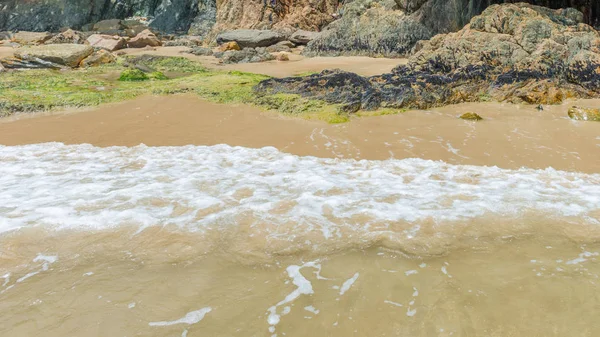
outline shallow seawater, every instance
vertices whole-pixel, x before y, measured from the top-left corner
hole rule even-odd
[[[98,148],[87,145],[69,146],[53,143],[0,148],[0,336],[17,336],[325,336],[600,336],[600,323],[597,319],[600,301],[600,174],[584,174],[551,170],[507,170],[491,167],[454,165],[415,159],[376,161],[333,160],[288,155],[271,148],[257,149],[223,146]]]

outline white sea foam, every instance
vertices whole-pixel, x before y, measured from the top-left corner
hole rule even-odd
[[[305,310],[310,312],[316,315],[317,314],[321,311],[312,306],[307,306],[303,308],[305,309]]]
[[[42,272],[47,271],[49,270],[49,266],[54,263],[58,260],[58,256],[49,256],[41,254],[38,254],[33,260],[33,262],[43,262],[40,269],[36,271],[30,272],[16,280],[16,283],[20,283]]]
[[[578,264],[588,261],[588,259],[595,257],[600,255],[600,253],[596,252],[592,252],[586,251],[584,252],[579,254],[578,258],[573,259],[566,262],[567,265],[571,265]]]
[[[278,307],[292,302],[302,295],[309,295],[314,293],[311,282],[304,277],[301,272],[301,269],[306,268],[314,268],[320,271],[320,265],[314,262],[309,262],[300,266],[296,265],[287,266],[286,270],[293,283],[297,288],[290,293],[282,300],[268,309],[268,313],[267,321],[270,326],[269,331],[274,334],[275,330],[275,326],[281,321],[281,315],[277,313]],[[289,306],[285,306],[282,314],[288,314],[291,310]]]
[[[384,303],[394,305],[392,306],[403,307],[403,305],[399,303],[387,300],[384,300]]]
[[[340,290],[339,294],[342,295],[348,291],[356,281],[358,279],[359,275],[359,273],[357,272],[349,279],[344,282],[341,287]]]
[[[325,239],[339,238],[349,232],[390,233],[389,225],[398,222],[415,223],[403,229],[403,237],[410,240],[421,231],[419,222],[432,220],[437,223],[470,219],[490,214],[503,217],[515,217],[531,211],[553,217],[576,217],[590,223],[599,224],[598,209],[600,202],[600,174],[584,174],[547,170],[508,170],[492,167],[451,165],[441,162],[413,159],[379,161],[327,159],[289,155],[272,148],[254,149],[221,145],[216,146],[150,147],[143,146],[99,148],[88,145],[65,145],[55,143],[11,147],[0,146],[0,232],[28,226],[42,226],[46,228],[95,229],[135,224],[141,227],[171,225],[185,230],[202,231],[208,228],[234,226],[242,213],[281,238],[296,236],[300,233],[317,232]]]
[[[179,324],[189,324],[187,325],[195,324],[199,322],[204,318],[206,314],[212,311],[212,307],[205,307],[205,308],[187,313],[184,317],[176,320],[170,321],[149,322],[149,326],[167,326]]]

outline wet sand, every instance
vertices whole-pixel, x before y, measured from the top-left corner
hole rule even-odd
[[[218,70],[235,70],[262,74],[274,77],[287,77],[310,72],[319,72],[326,69],[340,69],[357,73],[364,76],[370,76],[377,75],[389,72],[398,65],[407,63],[407,59],[397,59],[362,57],[357,56],[339,57],[321,57],[307,58],[295,53],[287,53],[291,61],[271,61],[259,63],[220,64],[218,59],[211,56],[197,56],[181,52],[189,49],[186,47],[159,47],[154,50],[148,49],[124,49],[123,52],[129,55],[140,55],[144,54],[168,56],[179,56],[198,61],[208,68]]]
[[[439,160],[454,164],[486,165],[513,169],[524,167],[543,169],[549,167],[560,170],[595,173],[600,171],[600,123],[572,121],[565,116],[570,105],[597,106],[600,100],[586,100],[548,107],[543,111],[537,111],[534,107],[495,103],[464,104],[423,111],[410,111],[397,115],[355,118],[351,122],[337,125],[286,117],[273,113],[265,113],[254,107],[213,104],[189,95],[162,97],[144,97],[132,101],[104,106],[86,111],[45,115],[22,115],[0,121],[0,145],[15,145],[48,142],[62,142],[68,144],[88,143],[98,146],[134,146],[142,143],[149,146],[225,144],[255,148],[272,146],[286,152],[302,156],[363,159],[416,158]],[[467,111],[479,112],[486,120],[479,122],[462,121],[456,117]]]
[[[40,144],[22,148],[0,147],[0,331],[1,336],[89,337],[106,336],[391,336],[412,337],[599,336],[600,214],[600,123],[572,121],[565,116],[569,105],[599,106],[600,100],[581,100],[537,111],[534,107],[495,103],[466,104],[389,116],[353,118],[348,124],[333,125],[283,116],[252,107],[212,104],[191,95],[151,96],[91,109],[16,116],[0,120],[0,145],[18,145],[51,142],[88,143],[101,147]],[[308,157],[366,159],[419,158],[445,161],[449,164],[412,160],[383,162],[323,160]],[[276,65],[264,67],[274,76],[304,70],[300,60],[287,68]],[[481,122],[460,121],[457,116],[471,110],[486,118]],[[245,147],[161,147],[163,146],[228,144]],[[293,157],[271,149],[251,150],[268,146],[303,157]],[[521,167],[587,172],[533,171]],[[494,165],[512,170],[450,164]]]

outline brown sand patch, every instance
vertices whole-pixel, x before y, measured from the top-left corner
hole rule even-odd
[[[326,69],[334,69],[338,68],[343,70],[357,73],[363,76],[372,76],[390,72],[395,66],[406,63],[408,59],[399,59],[360,57],[355,56],[345,57],[319,57],[309,58],[293,53],[288,54],[291,61],[271,61],[259,63],[225,64],[219,64],[219,60],[211,56],[197,56],[182,52],[188,49],[187,47],[159,47],[154,50],[146,49],[124,49],[123,52],[129,55],[143,55],[141,54],[168,56],[178,56],[183,57],[200,62],[209,69],[222,70],[235,70],[256,73],[274,77],[287,77],[310,72],[319,72]]]

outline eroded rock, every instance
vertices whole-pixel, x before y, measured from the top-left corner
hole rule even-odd
[[[127,45],[127,41],[123,37],[107,35],[98,34],[94,34],[87,38],[87,42],[92,46],[96,48],[100,48],[112,52],[121,49],[125,48]]]
[[[106,64],[114,63],[118,60],[115,55],[103,49],[101,49],[94,52],[89,56],[82,60],[80,64],[81,67],[89,67],[98,66]]]
[[[138,34],[137,36],[129,40],[127,44],[129,48],[143,48],[148,46],[153,47],[157,47],[162,45],[162,44],[158,37],[153,33],[147,29]]]

